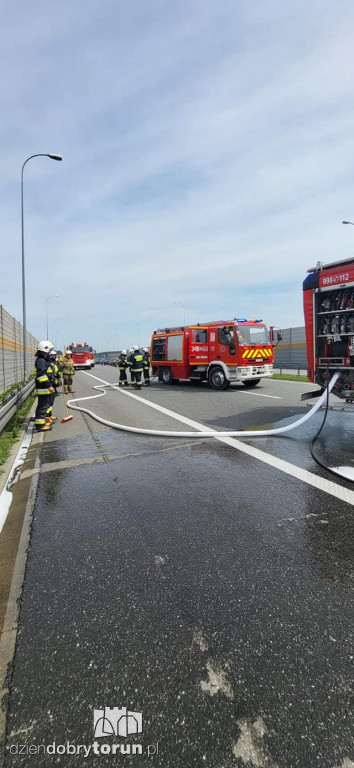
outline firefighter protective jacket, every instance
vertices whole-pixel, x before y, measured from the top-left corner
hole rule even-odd
[[[50,381],[50,385],[54,387],[55,381],[54,362],[54,361],[49,358],[48,362],[47,373],[48,377]]]
[[[133,372],[142,372],[143,370],[143,356],[139,349],[132,354],[132,355],[130,359],[131,360],[130,364],[132,373]]]
[[[129,366],[128,360],[127,359],[125,355],[120,355],[118,359],[118,364],[119,370],[126,370]]]
[[[149,370],[150,368],[150,357],[149,353],[143,353],[143,367],[145,370]]]
[[[52,364],[54,379],[55,386],[59,385],[61,381],[61,368],[55,360]]]
[[[50,388],[52,386],[50,376],[51,375],[48,371],[48,367],[50,367],[49,360],[43,356],[43,355],[40,351],[36,357],[35,363],[36,381],[36,395],[47,395],[51,394],[49,387]]]
[[[68,375],[72,376],[75,374],[75,370],[74,363],[71,357],[69,357],[64,354],[62,360],[62,371],[63,375]]]

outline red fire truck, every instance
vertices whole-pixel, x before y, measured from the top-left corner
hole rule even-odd
[[[340,377],[332,391],[340,397],[352,400],[354,396],[354,258],[327,264],[318,263],[315,267],[308,270],[308,275],[303,284],[303,292],[309,379],[324,388],[334,371],[340,371]]]
[[[71,343],[68,347],[72,352],[72,357],[74,364],[74,368],[83,368],[88,369],[94,367],[95,361],[95,357],[93,348],[86,343],[76,343],[78,344]]]
[[[193,381],[206,381],[215,390],[224,390],[233,382],[243,382],[246,387],[255,387],[261,378],[272,375],[274,358],[273,347],[273,328],[270,335],[265,324],[260,320],[247,320],[243,318],[235,318],[230,321],[219,321],[187,326],[159,329],[153,333],[151,341],[151,363],[153,374],[158,376],[159,381],[170,384],[181,379],[189,379]],[[278,341],[282,335],[278,333]]]

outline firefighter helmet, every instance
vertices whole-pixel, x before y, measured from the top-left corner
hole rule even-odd
[[[121,352],[121,354],[126,355],[127,353],[127,352],[124,348]]]
[[[143,352],[147,353],[148,352],[148,348],[146,347],[144,347],[143,350]]]
[[[70,354],[68,355],[72,355],[72,351],[71,349],[67,349],[65,353],[66,355]]]
[[[139,349],[140,348],[136,345],[133,346],[133,351],[138,351]]]
[[[39,342],[37,349],[39,351],[49,353],[52,348],[53,348],[53,344],[49,341],[48,340],[44,340],[44,341]]]

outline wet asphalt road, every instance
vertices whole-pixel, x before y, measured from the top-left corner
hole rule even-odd
[[[309,452],[309,441],[322,421],[321,414],[287,437],[243,441],[265,453],[334,483],[331,494],[220,441],[145,437],[114,431],[76,412],[73,422],[57,425],[45,438],[21,608],[20,623],[9,698],[7,766],[156,766],[163,768],[223,768],[247,766],[270,768],[350,768],[354,763],[353,730],[353,497],[340,497],[351,484],[333,479],[314,463]],[[206,388],[155,385],[138,396],[214,429],[231,429],[286,423],[307,411],[298,394],[314,386],[268,381],[251,393],[241,388],[218,394]],[[143,714],[143,733],[129,738],[96,738],[97,744],[142,744],[143,755],[94,754],[44,755],[37,745],[94,745],[93,708],[124,707]],[[103,417],[147,428],[185,430],[188,426],[120,393],[113,392],[87,405]],[[331,411],[317,450],[327,463],[352,465],[354,415]],[[90,395],[94,381],[84,374],[76,375],[76,396]],[[116,381],[116,371],[97,366],[91,373],[105,380]],[[20,745],[34,746],[40,754],[19,754]]]

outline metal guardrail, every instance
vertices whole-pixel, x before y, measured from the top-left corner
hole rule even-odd
[[[35,380],[33,379],[21,388],[21,389],[11,393],[11,396],[7,403],[0,408],[0,434],[12,417],[31,393],[35,386]]]

